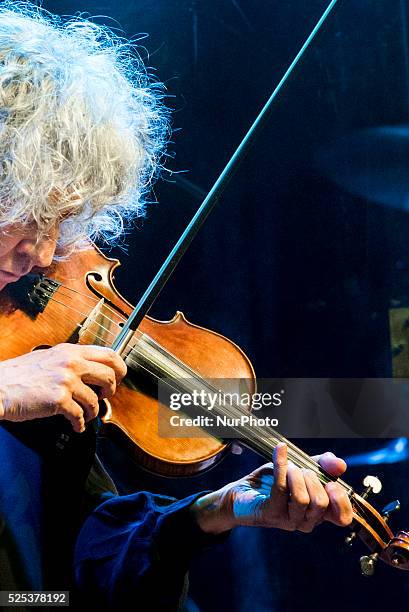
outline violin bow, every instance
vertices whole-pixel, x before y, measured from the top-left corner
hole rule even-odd
[[[239,165],[246,155],[254,141],[257,134],[266,121],[274,102],[296,67],[339,0],[332,0],[329,4],[296,55],[255,120],[226,165],[211,189],[160,268],[135,307],[112,344],[112,348],[119,353],[124,349],[144,317],[150,309],[210,213],[218,201],[220,197]]]

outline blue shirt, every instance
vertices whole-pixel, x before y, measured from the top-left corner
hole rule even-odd
[[[141,491],[126,495],[119,495],[114,484],[96,455],[97,420],[84,434],[72,434],[71,426],[61,416],[18,423],[2,422],[0,426],[0,507],[3,529],[0,535],[1,570],[0,585],[1,590],[69,590],[73,607],[91,605],[99,610],[127,610],[131,600],[164,610],[177,610],[186,590],[188,569],[192,558],[202,550],[225,540],[229,532],[218,535],[207,534],[200,529],[189,510],[189,505],[208,491],[203,491],[180,500],[167,496]],[[61,432],[68,432],[68,444]]]

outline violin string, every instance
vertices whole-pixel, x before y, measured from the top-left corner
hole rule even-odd
[[[306,463],[315,472],[327,481],[329,480],[321,471],[320,465],[295,445],[285,438],[278,432],[274,432],[276,435],[274,442],[272,442],[272,436],[274,430],[264,430],[260,427],[257,428],[257,437],[254,436],[254,424],[247,433],[250,440],[261,443],[261,450],[265,453],[267,449],[270,453],[279,440],[286,443],[291,455],[296,461],[300,461],[300,465],[304,468]],[[128,354],[126,362],[142,368],[152,376],[163,381],[161,377],[136,360],[130,359]],[[88,315],[69,305],[54,298],[49,298],[54,302],[77,313],[86,318]],[[135,353],[141,355],[147,361],[157,365],[149,356],[137,350],[135,345],[131,350],[130,354]],[[235,418],[249,414],[237,408],[230,413],[230,418]],[[113,331],[94,320],[93,322],[99,329],[103,329],[107,334],[116,335]],[[210,386],[196,373],[194,373],[198,380],[214,393],[219,391],[214,387]],[[172,355],[172,356],[180,367],[186,367],[186,364]],[[120,328],[118,323],[105,315],[104,316],[107,320]],[[170,356],[171,354],[150,338],[150,340],[164,351]],[[228,410],[224,411],[223,416],[228,416]],[[103,301],[103,307],[111,308]],[[350,487],[346,484],[346,488],[350,491]],[[62,297],[69,297],[64,294],[61,294]],[[144,335],[139,331],[140,336]],[[175,388],[176,392],[179,389]],[[84,295],[80,292],[77,293]]]
[[[102,308],[110,310],[114,314],[124,321],[126,320],[124,316],[117,312],[104,301],[102,305],[101,310],[98,314],[104,317],[106,321],[111,323],[120,329],[121,329],[120,323],[116,321],[102,312]],[[73,310],[85,318],[89,318],[89,314],[84,313],[65,303],[60,301],[53,297],[49,297],[50,301],[53,301],[69,309]],[[94,319],[90,324],[95,324],[97,328],[102,329],[108,333],[116,337],[117,333],[110,330]],[[134,336],[142,337],[143,333],[141,331],[137,330],[134,332]],[[58,295],[62,297],[67,297],[68,299],[72,299],[71,297],[59,291]],[[185,365],[182,361],[178,360],[181,366]],[[97,304],[101,300],[95,300]],[[80,292],[77,292],[81,295],[84,295]],[[67,288],[63,284],[62,287]],[[96,333],[96,337],[98,337],[98,333]],[[176,357],[173,358],[177,359]]]
[[[271,429],[265,429],[261,426],[255,427],[254,425],[244,426],[239,429],[232,426],[229,427],[242,435],[246,433],[247,439],[261,443],[261,450],[269,456],[277,443],[281,441],[286,441],[291,459],[300,460],[302,467],[309,467],[327,482],[329,481],[328,477],[322,474],[320,465],[312,459],[309,455],[305,454],[293,444],[278,433]],[[224,416],[229,416],[234,419],[248,414],[236,406],[234,410],[230,410],[224,405],[224,410],[220,412]],[[218,390],[201,379],[202,386],[211,389],[212,393],[218,393]],[[131,359],[129,355],[126,360],[127,364],[141,366],[140,361]],[[194,385],[189,385],[184,378],[183,383],[185,389],[189,388],[191,391],[197,389]],[[144,353],[138,351],[134,348],[131,354],[135,352],[143,357],[144,359],[149,361],[149,357]],[[180,392],[180,387],[178,388],[168,385]],[[155,378],[162,378],[154,373]],[[255,429],[257,433],[255,437]],[[347,484],[347,489],[350,489]]]
[[[201,385],[213,394],[218,394],[219,390],[202,378],[197,372],[193,370],[183,362],[178,359],[171,353],[167,351],[153,339],[148,336],[144,336],[148,340],[147,344],[149,348],[154,348],[165,353],[165,358],[173,358],[175,362],[178,366],[183,368],[184,372],[189,374],[191,378],[201,383]],[[127,358],[127,364],[133,353],[141,355],[149,363],[154,363],[157,367],[162,368],[161,377],[157,376],[157,378],[163,379],[163,374],[175,378],[175,370],[165,371],[163,362],[161,363],[153,362],[149,355],[138,350],[138,347],[141,348],[141,343],[137,343],[132,349]],[[229,415],[235,417],[246,415],[249,413],[243,412],[238,406],[238,411]],[[306,458],[316,466],[318,466],[307,454]],[[225,412],[221,415],[228,415],[228,410],[226,413],[226,406],[224,402],[224,408]],[[271,437],[271,430],[267,430],[269,437]],[[265,430],[260,430],[261,434],[265,434]],[[293,446],[294,450],[298,451],[297,447]],[[190,390],[195,390],[195,387],[191,387]],[[136,363],[141,364],[138,360]],[[151,343],[153,347],[149,346]]]
[[[160,378],[159,376],[145,366],[135,360],[134,359],[132,365],[136,365],[144,370],[153,377],[159,380]],[[72,307],[68,306],[62,302],[59,301],[54,298],[50,298],[52,301],[69,309],[72,309],[79,313],[79,311],[72,308]],[[114,335],[114,332],[112,332],[100,324],[97,324],[99,329],[103,328],[102,329]],[[84,328],[84,326],[72,319],[69,319],[79,327]],[[128,363],[128,359],[126,357],[124,362]],[[179,391],[175,386],[174,389],[175,391]],[[98,337],[97,333],[95,337]]]
[[[56,299],[57,298],[50,297],[49,300],[62,306],[79,314],[86,319],[88,316],[87,314],[80,311],[72,306],[66,304]],[[117,334],[111,330],[107,328],[100,323],[96,323],[94,319],[93,323],[97,324],[98,330],[103,330],[109,334],[115,337]],[[107,317],[107,320],[111,322],[119,327],[119,325],[112,320]],[[99,337],[97,333],[94,337]],[[77,325],[81,325],[78,322]]]
[[[136,360],[132,360],[132,365],[136,365],[158,380],[161,378],[151,370]],[[59,301],[54,298],[50,298],[52,301],[69,309],[76,310],[74,311],[79,312],[79,311],[70,306],[67,305]],[[100,327],[109,333],[114,334],[114,332],[112,332],[100,324],[97,324],[99,329]],[[69,319],[79,327],[83,328],[85,327],[73,319]],[[172,387],[176,392],[180,390],[176,387]],[[128,363],[128,359],[126,357],[124,362]],[[84,313],[79,313],[82,314]]]
[[[300,468],[305,468],[305,462],[296,456],[291,456],[290,461],[295,465]],[[163,383],[168,386],[173,390],[180,391],[180,387],[173,386],[168,380],[162,380],[162,384]],[[242,434],[244,432],[238,428],[232,425],[229,429],[232,431],[236,431],[238,434]],[[323,481],[325,485],[328,481],[328,479],[324,479]],[[142,367],[139,362],[137,362],[138,367]],[[317,471],[317,476],[321,475]],[[319,464],[315,465],[319,468]]]
[[[107,320],[113,323],[119,327],[120,327],[120,324],[116,321],[110,317],[106,315],[104,315]],[[104,300],[103,307],[105,309],[110,310],[115,314],[117,314]],[[56,295],[67,298],[70,300],[74,299],[73,298],[59,291]],[[124,321],[126,320],[123,316],[118,314],[119,319],[120,318]],[[99,304],[98,303],[102,300],[96,300],[95,306]]]
[[[355,515],[367,522],[368,522],[368,512],[365,507],[362,507],[362,504],[356,499],[356,495],[353,498],[353,511]]]
[[[213,393],[218,393],[218,390],[212,385],[204,381],[202,377],[195,371],[188,367],[169,352],[165,351],[167,357],[173,357],[184,369],[188,371],[190,375],[200,381],[201,384]],[[284,441],[292,448],[293,452],[302,453],[297,447],[283,437],[277,432],[280,438]],[[248,413],[242,411],[240,407],[237,407],[235,412],[230,415],[237,418]],[[303,453],[304,459],[314,466],[319,468],[320,466],[312,459],[307,454]],[[142,355],[146,360],[150,361],[149,355],[143,354],[137,350],[140,344],[134,346],[131,352],[135,352]],[[164,352],[164,349],[149,337],[149,342],[155,345]],[[259,433],[264,434],[266,431],[259,427]],[[174,377],[174,372],[165,372],[166,374]],[[267,430],[269,437],[271,437],[272,430]]]
[[[153,339],[149,337],[150,342],[156,345],[157,349],[163,351],[168,357],[172,357],[179,366],[187,369],[187,365],[165,349]],[[116,338],[116,334],[114,331],[110,330],[95,319],[89,322],[89,326],[94,324],[97,328],[95,336],[101,339],[98,332],[102,329]],[[90,316],[89,315],[77,309],[70,305],[60,301],[53,297],[49,297],[49,300],[74,311],[86,319]],[[101,310],[98,314],[106,320],[116,326],[120,329],[120,324],[102,312],[102,308],[107,308],[116,314],[116,312],[104,302],[102,305]],[[135,330],[133,337],[143,338],[144,333],[139,330]],[[198,376],[197,372],[191,370],[192,376]],[[64,294],[60,295],[63,297],[69,297]],[[71,297],[67,298],[71,300]],[[122,315],[118,315],[122,318]]]
[[[69,291],[80,295],[92,301],[96,304],[100,301],[101,298],[97,298],[94,296],[88,295],[80,291],[66,285],[60,284],[58,291],[59,293],[61,288],[65,289]],[[116,315],[123,321],[126,321],[126,317],[112,307],[104,301],[104,307],[111,311]],[[71,296],[65,296],[71,299]]]
[[[59,283],[58,292],[60,292],[61,288],[81,296],[84,298],[94,302],[94,303],[98,303],[101,299],[93,295],[85,293],[67,285],[62,284],[64,283]]]
[[[94,319],[95,320],[90,321],[89,326],[94,325],[96,326],[95,339],[103,340],[102,336],[98,334],[102,330],[108,334],[112,335],[115,338],[117,334]],[[53,297],[49,297],[49,301],[53,301],[55,303],[75,312],[80,315],[86,319],[88,318],[89,314],[88,315],[77,309],[72,306],[60,301]],[[102,316],[109,322],[116,326],[120,329],[120,324],[101,312],[97,313]],[[133,335],[141,338],[144,334],[140,331],[136,330]],[[78,322],[71,319],[71,321],[81,328],[85,328],[87,326],[82,325]],[[183,362],[172,355],[179,363],[181,367],[186,366]],[[166,352],[159,344],[155,343],[159,347]],[[192,375],[193,373],[197,377],[197,373],[192,371]],[[106,306],[105,301],[102,307]],[[151,339],[152,343],[155,341]]]

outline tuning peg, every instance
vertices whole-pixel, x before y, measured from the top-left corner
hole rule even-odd
[[[371,494],[378,494],[382,489],[382,484],[378,477],[370,475],[367,475],[363,481],[363,485],[366,487],[364,491],[360,496],[365,499]]]
[[[392,513],[401,509],[400,500],[395,500],[385,506],[381,512],[382,515],[385,520],[386,521],[387,521]]]
[[[365,488],[361,495],[362,498],[365,499],[371,494],[378,494],[382,489],[382,484],[378,477],[370,475],[367,475],[363,480],[363,484]],[[347,546],[352,546],[357,537],[358,533],[354,528],[350,533],[345,539],[344,541]]]
[[[378,553],[374,553],[367,556],[362,556],[360,559],[361,573],[365,576],[372,576],[374,573],[377,561],[378,561]]]

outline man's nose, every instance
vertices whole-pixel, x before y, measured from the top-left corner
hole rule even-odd
[[[18,244],[17,249],[18,254],[26,257],[30,262],[30,267],[48,267],[52,262],[56,247],[56,240],[49,237],[45,237],[38,240],[34,240],[24,239]]]

